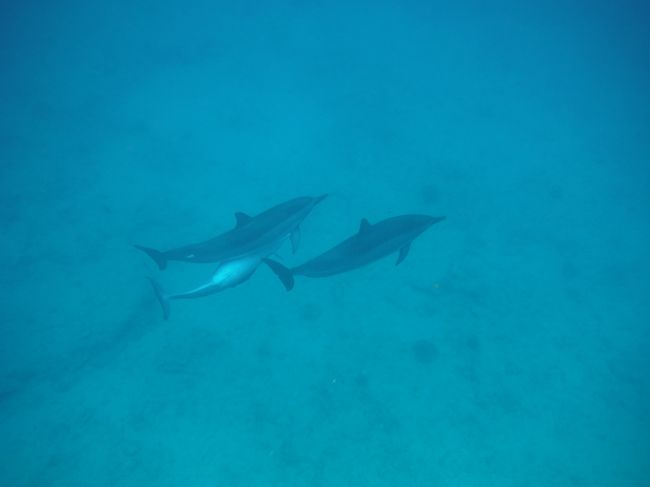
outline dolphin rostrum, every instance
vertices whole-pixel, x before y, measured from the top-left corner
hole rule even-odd
[[[258,253],[258,249],[266,247],[290,235],[294,254],[297,248],[299,237],[299,226],[317,204],[328,195],[322,195],[318,197],[299,197],[277,205],[253,217],[241,212],[235,213],[236,223],[234,228],[211,239],[201,242],[163,251],[138,245],[134,246],[148,254],[157,264],[160,269],[165,269],[169,260],[199,263],[210,263],[231,261],[247,257]]]
[[[404,215],[386,219],[371,226],[367,219],[362,219],[357,233],[324,253],[294,268],[288,268],[277,262],[268,258],[262,259],[280,279],[288,291],[294,287],[294,275],[300,275],[311,277],[324,277],[346,272],[369,264],[394,252],[398,252],[397,265],[403,261],[408,254],[412,241],[432,225],[445,219],[445,217],[433,217],[425,215]]]

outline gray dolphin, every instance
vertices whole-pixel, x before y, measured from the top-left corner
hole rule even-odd
[[[268,247],[290,235],[294,254],[297,248],[299,237],[299,226],[317,204],[323,200],[327,194],[316,197],[299,197],[277,205],[253,217],[241,212],[235,213],[236,223],[235,227],[231,230],[205,241],[168,250],[162,251],[138,245],[133,245],[146,253],[155,261],[161,270],[165,269],[169,260],[202,263],[224,262],[244,258],[258,253],[259,249]]]
[[[294,275],[300,275],[311,277],[324,277],[346,272],[369,264],[394,252],[399,252],[396,265],[400,264],[408,254],[412,241],[432,225],[445,219],[445,217],[433,217],[425,215],[404,215],[386,219],[371,226],[367,219],[362,219],[357,233],[324,253],[294,268],[288,268],[277,262],[268,258],[262,259],[280,279],[288,291],[294,287]]]

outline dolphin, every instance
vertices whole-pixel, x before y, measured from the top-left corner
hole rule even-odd
[[[210,263],[231,261],[257,254],[258,250],[290,236],[294,254],[297,248],[299,240],[299,226],[317,204],[326,198],[325,194],[317,197],[298,197],[275,206],[255,216],[250,216],[242,212],[235,212],[236,223],[235,227],[228,231],[208,240],[175,248],[165,251],[161,251],[139,245],[133,245],[138,249],[143,251],[153,259],[161,270],[165,269],[169,260],[199,263]]]
[[[154,278],[149,278],[157,298],[160,303],[163,310],[163,316],[166,321],[169,317],[170,313],[170,301],[176,299],[192,299],[207,296],[236,286],[248,280],[254,273],[262,261],[262,257],[258,255],[243,258],[222,263],[207,282],[191,290],[175,294],[166,294],[159,283]]]
[[[362,219],[357,233],[324,253],[296,267],[289,268],[269,258],[262,259],[280,279],[287,290],[291,290],[294,285],[294,276],[299,275],[316,278],[329,276],[346,272],[365,266],[394,252],[399,252],[395,265],[400,264],[408,255],[412,241],[432,225],[445,219],[445,217],[435,217],[424,215],[403,215],[386,219],[375,224],[370,224],[366,218]]]

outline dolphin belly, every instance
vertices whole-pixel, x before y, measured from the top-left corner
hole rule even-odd
[[[254,256],[252,257],[229,261],[220,265],[208,281],[191,290],[174,294],[166,294],[158,282],[150,278],[156,296],[162,307],[164,319],[168,319],[170,312],[170,301],[181,299],[193,299],[208,296],[238,285],[248,280],[254,273],[262,261],[260,256]]]

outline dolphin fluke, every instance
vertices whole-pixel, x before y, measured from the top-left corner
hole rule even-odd
[[[163,290],[160,284],[153,278],[149,277],[149,280],[155,293],[156,297],[160,303],[163,311],[163,316],[166,321],[169,318],[170,312],[170,299],[165,295]]]
[[[134,244],[134,247],[144,252],[155,261],[158,266],[160,270],[164,270],[167,265],[167,259],[164,253],[155,249],[150,248]]]
[[[294,279],[292,271],[290,269],[276,261],[266,258],[262,260],[271,270],[272,272],[276,274],[288,292],[294,287]]]

